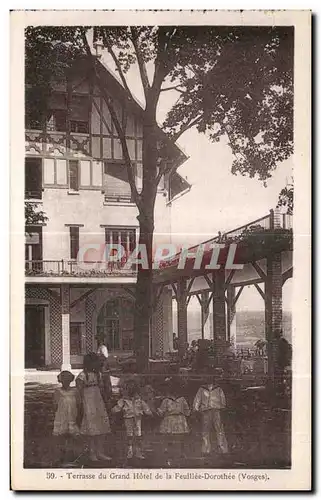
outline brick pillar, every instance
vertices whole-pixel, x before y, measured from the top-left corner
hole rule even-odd
[[[220,362],[222,351],[223,346],[226,341],[226,321],[225,298],[225,269],[219,269],[213,273],[213,326],[214,342],[215,356],[218,362]]]
[[[181,358],[184,354],[187,341],[187,301],[186,284],[186,280],[183,278],[179,278],[177,285],[177,305],[178,327],[178,335],[179,351],[179,355]]]
[[[270,381],[274,383],[276,369],[277,369],[276,363],[277,357],[278,340],[282,334],[282,264],[281,253],[278,253],[267,257],[267,275],[265,291],[266,295],[265,306],[265,325],[266,339],[268,343],[268,372]]]
[[[62,332],[62,363],[61,370],[71,370],[70,357],[70,285],[61,285],[61,310]]]
[[[229,285],[227,289],[227,338],[229,342],[236,347],[236,305],[233,305],[235,298],[235,287],[230,285]]]

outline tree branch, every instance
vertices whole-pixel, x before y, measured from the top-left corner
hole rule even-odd
[[[145,63],[143,58],[139,47],[137,41],[137,33],[135,28],[134,27],[130,27],[130,29],[132,37],[131,36],[132,42],[134,47],[137,60],[141,78],[144,93],[145,97],[145,100],[147,100],[148,94],[150,87]]]
[[[108,39],[108,37],[105,32],[104,34],[103,32],[103,41],[114,62],[120,77],[123,85],[129,96],[133,101],[134,99],[130,89],[128,85],[123,71],[120,63],[114,51],[113,50],[112,46]]]
[[[86,52],[87,56],[89,60],[96,78],[100,85],[99,86],[108,108],[122,146],[123,158],[125,162],[129,182],[133,199],[139,209],[140,209],[141,205],[141,198],[139,193],[138,193],[135,181],[135,176],[128,150],[126,140],[125,134],[119,121],[111,98],[105,90],[104,84],[101,80],[100,75],[98,74],[94,58],[91,52],[86,35],[85,31],[82,31],[82,38]]]
[[[202,115],[200,115],[196,117],[196,118],[185,125],[184,124],[181,128],[172,138],[174,141],[174,142],[186,131],[201,121]]]
[[[172,90],[176,90],[181,93],[185,93],[185,91],[179,87],[181,86],[179,85],[175,85],[177,86],[172,86],[165,88],[161,89],[160,92],[164,92]]]

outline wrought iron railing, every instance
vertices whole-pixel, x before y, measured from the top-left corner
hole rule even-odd
[[[88,261],[84,262],[68,260],[27,260],[25,263],[25,272],[26,276],[44,276],[87,277],[97,277],[120,276],[134,276],[137,272],[135,265],[128,269],[122,264],[117,262],[95,261]]]

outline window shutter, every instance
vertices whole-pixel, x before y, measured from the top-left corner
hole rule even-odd
[[[71,190],[78,191],[79,189],[79,168],[78,161],[73,160],[69,160],[69,186]]]
[[[105,172],[104,177],[104,187],[106,199],[113,201],[130,201],[131,197],[131,191],[130,186],[128,181],[127,170],[125,165],[120,163],[114,163],[104,162],[104,168]]]
[[[77,226],[71,226],[70,229],[70,258],[73,259],[77,259],[78,254],[79,250],[79,227]]]

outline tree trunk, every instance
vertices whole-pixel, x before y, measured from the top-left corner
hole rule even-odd
[[[138,372],[144,372],[148,367],[150,344],[150,322],[152,311],[152,269],[150,264],[146,270],[139,266],[138,271],[136,289],[135,314],[134,319],[134,348],[136,357]],[[139,244],[146,246],[149,264],[151,263],[149,257],[152,253],[153,232],[150,228],[148,223],[140,221],[140,231]]]
[[[157,188],[156,178],[157,176],[157,142],[155,114],[154,110],[149,111],[147,106],[144,117],[143,134],[143,187],[141,195],[141,201],[138,218],[140,231],[139,244],[145,246],[148,260],[148,269],[144,269],[139,264],[137,279],[134,324],[134,347],[137,363],[138,372],[146,371],[148,367],[150,344],[150,323],[152,312],[153,282],[152,284],[153,272],[152,268],[153,254],[154,211]]]

